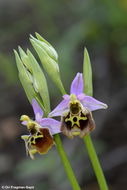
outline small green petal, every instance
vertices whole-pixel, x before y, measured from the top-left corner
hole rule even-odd
[[[83,75],[84,81],[85,93],[90,96],[94,95],[93,94],[93,90],[92,79],[92,72],[90,60],[88,52],[86,48],[84,50],[84,56],[83,71]]]
[[[70,96],[70,100],[73,101],[77,100],[77,98],[75,94],[71,94]]]
[[[27,115],[23,115],[20,117],[20,121],[30,121],[30,119]]]

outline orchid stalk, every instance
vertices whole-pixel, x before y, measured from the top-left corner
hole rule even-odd
[[[90,136],[90,132],[96,128],[95,122],[92,115],[92,111],[100,109],[106,109],[107,105],[103,102],[99,101],[92,97],[93,93],[92,80],[92,71],[91,67],[90,60],[87,50],[84,51],[84,56],[83,73],[77,73],[74,79],[71,84],[70,90],[70,94],[66,94],[66,92],[62,83],[59,70],[58,60],[58,56],[56,51],[53,46],[38,34],[36,33],[37,39],[32,36],[31,35],[30,40],[40,59],[44,68],[61,92],[63,96],[63,100],[50,112],[50,103],[48,90],[47,83],[45,77],[41,68],[32,54],[28,49],[26,54],[19,46],[19,51],[20,57],[16,51],[15,52],[16,61],[19,73],[19,77],[24,89],[27,96],[29,100],[32,105],[35,117],[35,120],[31,120],[28,115],[22,115],[21,118],[22,124],[26,126],[28,131],[29,131],[29,135],[23,135],[21,138],[25,141],[26,151],[29,156],[34,160],[34,154],[38,153],[41,154],[45,154],[56,144],[57,149],[61,158],[63,164],[69,180],[73,189],[74,190],[80,190],[80,188],[72,169],[69,161],[63,147],[61,139],[59,135],[61,132],[68,137],[72,139],[76,136],[78,136],[84,140],[93,168],[99,184],[100,190],[108,190],[107,184],[93,144]],[[50,117],[61,116],[61,122]]]
[[[101,190],[108,190],[108,188],[103,171],[100,164],[99,160],[94,147],[90,134],[86,134],[88,135],[84,136],[84,139],[83,139],[87,149],[89,156],[90,159],[96,176],[99,186]],[[83,72],[85,87],[88,87],[84,89],[85,94],[92,96],[93,94],[92,76],[92,72],[90,60],[89,55],[87,51],[87,49],[85,49],[84,52],[84,59]]]
[[[56,134],[55,136],[54,134],[54,138],[56,145],[57,149],[61,158],[63,164],[69,180],[72,186],[73,190],[80,190],[80,187],[74,174],[69,161],[67,157],[66,152],[64,150],[61,139],[59,135],[60,134]]]
[[[69,138],[73,138],[76,136],[83,138],[84,142],[85,142],[90,159],[96,176],[101,190],[108,190],[108,189],[103,172],[100,165],[97,155],[90,136],[89,133],[96,128],[95,123],[91,112],[100,109],[106,109],[107,105],[102,102],[99,101],[92,97],[92,71],[90,63],[90,61],[87,50],[85,48],[84,57],[84,63],[83,74],[81,73],[77,73],[76,77],[74,79],[71,84],[70,91],[70,95],[66,94],[63,94],[61,90],[61,92],[63,96],[63,100],[57,105],[55,109],[50,112],[49,117],[61,116],[62,118],[61,131],[62,131],[64,135],[68,136]]]
[[[23,135],[20,137],[24,140],[26,149],[26,152],[33,160],[36,153],[43,154],[45,154],[51,149],[53,145],[56,145],[58,151],[64,167],[71,185],[73,190],[80,190],[80,187],[77,181],[70,164],[63,146],[62,143],[59,133],[61,132],[60,127],[60,122],[51,118],[44,118],[44,116],[47,117],[49,112],[50,112],[50,106],[49,97],[46,80],[44,75],[39,65],[32,54],[28,49],[27,51],[27,55],[19,46],[19,49],[20,57],[16,51],[15,52],[14,50],[15,54],[17,66],[19,73],[20,80],[26,93],[27,97],[32,105],[35,117],[35,120],[31,120],[28,115],[22,115],[20,120],[22,121],[22,124],[26,126],[30,134],[28,135]],[[59,88],[63,91],[64,92],[63,88]]]

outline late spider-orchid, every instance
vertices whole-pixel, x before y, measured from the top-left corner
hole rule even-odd
[[[59,133],[60,133],[60,122],[55,120],[51,118],[43,118],[43,112],[39,105],[38,104],[34,98],[32,101],[32,106],[34,111],[35,117],[35,121],[31,120],[27,115],[22,115],[21,118],[22,124],[26,126],[30,134],[21,136],[21,137],[25,142],[27,155],[28,153],[33,160],[34,158],[34,154],[38,152],[38,153],[42,154],[46,154],[48,151],[54,144],[53,135]]]
[[[84,87],[84,85],[82,73],[77,73],[77,74],[73,81],[72,82],[70,90],[70,95],[65,94],[63,97],[63,99],[59,105],[49,114],[49,117],[60,116],[61,116],[61,131],[67,136],[71,138],[78,135],[81,137],[85,136],[87,134],[95,128],[95,124],[91,111],[97,110],[100,109],[106,109],[107,107],[107,105],[101,102],[90,96],[88,96],[83,93]]]

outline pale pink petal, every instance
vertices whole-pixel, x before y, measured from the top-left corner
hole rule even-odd
[[[37,113],[35,116],[35,120],[38,122],[40,122],[42,120],[42,116],[39,114],[41,113]]]
[[[83,100],[86,95],[84,93],[80,93],[82,94],[77,95],[77,99],[81,101],[82,100]]]
[[[66,112],[64,111],[68,110],[69,101],[71,100],[67,99],[69,100],[64,99],[64,101],[63,99],[59,105],[58,103],[58,105],[53,111],[49,113],[49,117],[60,116],[64,113],[62,112]]]
[[[81,100],[80,100],[84,107],[88,108],[91,112],[92,111],[100,109],[106,109],[108,106],[102,102],[101,102],[90,96],[83,96],[85,97]]]
[[[26,121],[22,121],[21,124],[26,126],[28,122]]]
[[[61,124],[62,123],[58,121],[51,118],[44,118],[44,120],[43,118],[39,124],[43,127],[47,127],[50,131],[52,135],[56,134],[61,132],[60,128]]]
[[[83,93],[83,89],[84,85],[83,82],[83,78],[82,73],[77,73],[77,74],[73,81],[72,82],[70,90],[70,94],[74,94],[77,95]]]
[[[35,116],[36,121],[40,120],[43,116],[43,112],[41,108],[35,99],[32,100],[32,105]]]
[[[66,100],[70,100],[70,95],[66,94],[62,96],[64,97],[63,98]]]

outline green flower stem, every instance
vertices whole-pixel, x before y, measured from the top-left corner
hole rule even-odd
[[[94,170],[96,176],[98,181],[99,186],[101,190],[108,190],[108,187],[104,176],[103,171],[99,162],[94,146],[92,142],[92,140],[90,136],[91,135],[86,135],[84,138],[84,142],[85,142],[88,153],[89,156]]]
[[[99,160],[96,153],[94,146],[92,142],[92,140],[89,134],[87,135],[83,138],[84,142],[86,145],[86,146],[89,156],[90,159],[96,176],[97,180],[101,190],[108,190],[108,188],[103,171],[99,162]],[[93,92],[92,75],[92,71],[90,59],[87,49],[85,47],[84,51],[84,55],[83,72],[84,82],[85,84],[84,93],[90,96],[93,96]]]
[[[54,135],[54,138],[56,145],[58,151],[64,166],[66,172],[69,180],[73,188],[73,190],[81,190],[76,178],[72,169],[70,163],[68,159],[65,151],[64,150],[59,134],[55,134],[57,135]],[[61,94],[63,95],[67,94],[63,86],[62,87],[60,90]]]
[[[63,147],[61,139],[59,134],[56,134],[53,136],[55,141],[58,152],[60,156],[61,160],[63,164],[67,175],[71,185],[72,185],[73,190],[81,190],[76,178],[73,171],[69,161],[67,157],[65,150],[64,152],[64,147]],[[42,102],[40,101],[39,100],[40,106],[43,106]]]
[[[105,177],[103,173],[103,171],[99,162],[99,160],[96,153],[94,146],[92,142],[92,140],[89,134],[87,135],[83,138],[83,139],[87,149],[89,157],[91,161],[95,174],[97,178],[97,180],[101,190],[108,190],[108,187],[106,182]],[[91,92],[92,87],[91,86],[90,93],[91,91],[90,95],[92,95],[92,90]],[[66,92],[64,93],[63,94],[61,90],[62,95],[66,94]],[[86,91],[85,93],[89,95],[88,91],[87,93]]]
[[[57,135],[54,135],[54,139],[56,143],[56,146],[62,161],[66,172],[69,180],[72,186],[73,190],[80,190],[80,188],[75,176],[72,169],[66,154],[63,147],[59,134],[55,134]]]

